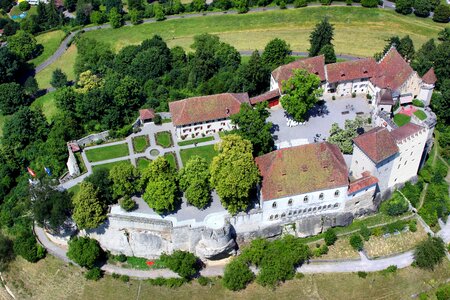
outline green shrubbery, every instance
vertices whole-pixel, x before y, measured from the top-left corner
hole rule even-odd
[[[442,239],[435,237],[428,237],[428,239],[419,243],[415,250],[414,255],[414,264],[421,268],[433,270],[436,265],[442,261],[446,254],[446,248]]]
[[[226,265],[222,282],[225,288],[234,291],[245,289],[248,283],[250,283],[255,277],[253,273],[249,268],[248,263],[244,262],[240,257],[233,259],[230,263]]]
[[[189,280],[195,275],[196,275],[201,268],[198,258],[193,254],[189,252],[180,250],[176,250],[170,255],[165,254],[161,255],[160,260],[164,263],[166,267],[175,272],[183,278]]]
[[[85,273],[85,277],[86,279],[95,281],[99,280],[102,276],[102,271],[97,267],[96,267],[89,270]]]
[[[423,107],[425,106],[423,102],[422,101],[417,99],[413,99],[412,102],[413,105],[417,107]]]
[[[135,210],[137,206],[135,201],[128,196],[125,197],[118,201],[120,202],[119,203],[121,208],[128,212],[131,211]]]
[[[36,240],[34,236],[31,232],[27,232],[20,235],[14,242],[13,250],[16,255],[20,255],[25,259],[30,262],[36,262],[45,257],[46,251],[41,245],[37,244]]]
[[[330,246],[334,244],[338,238],[335,232],[332,228],[329,228],[324,234],[324,240],[327,246]]]
[[[436,295],[437,300],[446,300],[450,299],[450,283],[446,283],[446,284],[438,288],[435,295]]]
[[[209,278],[202,276],[201,275],[198,279],[198,283],[202,286],[204,286],[208,285],[211,281]]]
[[[367,276],[368,275],[367,272],[362,271],[358,271],[357,273],[358,277],[363,278],[365,279]]]
[[[372,230],[367,227],[367,226],[363,224],[360,229],[360,232],[359,232],[361,236],[362,236],[365,241],[369,241],[370,237],[372,234]]]
[[[408,203],[401,194],[397,192],[393,194],[392,198],[384,202],[381,206],[381,210],[385,213],[391,216],[397,216],[402,214],[409,210],[408,209]]]
[[[350,237],[349,242],[352,247],[353,248],[358,251],[361,251],[363,248],[364,242],[360,235],[360,234],[355,233],[357,234],[354,234]]]
[[[410,201],[412,206],[416,208],[418,207],[420,199],[420,196],[423,189],[423,182],[424,181],[420,180],[415,184],[411,184],[410,182],[406,182],[404,187],[400,190],[406,198]]]
[[[71,239],[68,244],[69,248],[67,254],[68,257],[81,266],[89,269],[93,268],[98,261],[101,257],[104,251],[101,249],[97,240],[92,239],[85,237],[78,237],[78,236]]]

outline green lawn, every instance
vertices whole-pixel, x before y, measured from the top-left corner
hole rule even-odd
[[[134,257],[127,257],[126,263],[124,265],[125,268],[139,269],[142,270],[156,269],[160,269],[165,267],[161,260],[155,259],[149,259],[137,257],[132,256]],[[150,261],[154,263],[152,266],[148,266],[146,263]]]
[[[147,168],[151,161],[151,160],[144,158],[139,158],[137,161],[137,166],[138,170],[142,172],[144,170]]]
[[[171,133],[167,131],[162,131],[164,132],[158,132],[155,134],[156,142],[156,143],[164,148],[168,148],[172,146],[173,145],[172,140]]]
[[[62,30],[57,30],[41,34],[36,37],[37,43],[42,45],[44,48],[42,54],[37,57],[28,61],[36,66],[40,64],[49,58],[58,48],[65,34]]]
[[[148,136],[139,136],[132,139],[133,144],[134,152],[139,153],[143,153],[149,146],[149,141]]]
[[[68,189],[68,192],[72,193],[74,197],[80,190],[80,184],[78,184]]]
[[[12,115],[5,115],[7,116],[1,115],[0,116],[0,139],[3,135],[3,128],[5,121],[12,117],[10,116]]]
[[[58,108],[56,106],[56,102],[54,96],[54,92],[52,92],[45,94],[45,95],[38,98],[32,103],[31,107],[33,108],[40,107],[45,115],[48,122],[51,122],[53,119],[59,112]]]
[[[164,118],[163,120],[162,118],[162,124],[168,123],[172,122],[172,119],[168,118]]]
[[[128,144],[126,143],[122,143],[124,144],[120,144],[111,146],[107,146],[86,151],[86,155],[89,161],[92,162],[96,162],[125,156],[129,155]]]
[[[208,164],[212,162],[213,157],[217,155],[217,153],[214,149],[214,145],[210,145],[206,146],[202,146],[193,148],[185,149],[180,150],[181,159],[183,163],[184,166],[190,158],[191,157],[195,155],[202,157],[207,160]]]
[[[166,153],[164,156],[165,159],[169,162],[170,166],[174,168],[174,169],[178,169],[178,165],[176,161],[176,158],[174,153]]]
[[[395,115],[394,116],[394,121],[396,125],[400,127],[405,125],[410,122],[411,117],[404,114],[397,114]]]
[[[308,7],[306,8],[270,11],[237,15],[220,15],[173,20],[168,20],[161,22],[87,32],[83,35],[110,44],[115,51],[131,44],[137,44],[155,34],[162,36],[167,42],[170,47],[179,45],[189,51],[195,35],[203,33],[217,34],[223,41],[231,44],[239,50],[246,50],[263,49],[270,40],[276,37],[284,39],[291,45],[292,50],[299,51],[307,51],[309,45],[308,38],[315,24],[327,16],[335,28],[335,34],[333,42],[337,54],[344,53],[371,57],[376,51],[381,51],[386,43],[386,39],[395,34],[400,36],[409,35],[413,40],[417,49],[430,38],[436,37],[438,32],[447,25],[436,23],[429,19],[418,18],[412,15],[404,16],[389,10],[375,9],[368,9],[356,7]]]
[[[414,112],[414,115],[421,120],[425,120],[427,117],[427,115],[421,110],[416,110],[418,111]]]
[[[107,169],[109,172],[114,166],[124,164],[130,164],[132,163],[128,160],[123,160],[125,161],[121,161],[109,163],[97,165],[93,166],[93,170],[100,169]]]
[[[77,49],[75,45],[71,45],[64,54],[55,61],[55,62],[44,69],[41,72],[37,73],[35,77],[38,83],[40,89],[43,89],[51,87],[50,83],[53,71],[58,68],[62,70],[66,74],[69,81],[75,80],[75,74],[73,69],[76,57]]]
[[[214,140],[214,137],[210,136],[208,137],[206,137],[195,139],[179,142],[178,143],[179,147],[180,146],[190,145],[196,143],[201,143]]]

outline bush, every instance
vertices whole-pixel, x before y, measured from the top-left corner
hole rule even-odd
[[[348,6],[352,6],[353,1],[351,0],[346,0],[346,5]]]
[[[448,23],[450,18],[450,6],[445,4],[440,4],[435,8],[433,17],[433,21],[443,23]]]
[[[413,105],[417,107],[424,107],[424,103],[420,100],[416,99],[413,99],[412,102]]]
[[[305,275],[303,273],[299,272],[297,274],[296,272],[295,278],[297,279],[301,279],[305,277]]]
[[[67,254],[68,257],[81,266],[89,269],[93,268],[95,263],[98,261],[102,254],[102,250],[99,245],[98,241],[85,237],[80,237],[76,236],[70,240],[68,244],[69,248]]]
[[[285,1],[281,1],[279,6],[281,10],[282,9],[286,9],[286,2]]]
[[[186,251],[176,250],[170,255],[163,254],[160,259],[164,264],[167,267],[171,270],[175,272],[183,278],[190,279],[199,271],[201,267],[199,263],[198,259],[195,255],[191,253]]]
[[[126,283],[127,282],[131,281],[130,280],[130,277],[127,275],[121,275],[120,278],[121,281]]]
[[[120,254],[116,256],[113,258],[119,262],[122,262],[123,263],[127,261],[127,256],[123,254]]]
[[[28,261],[34,263],[45,257],[46,251],[41,245],[37,244],[36,240],[33,234],[28,232],[20,235],[14,242],[13,250],[15,254],[21,256]]]
[[[210,279],[206,277],[202,276],[201,275],[198,279],[198,283],[202,286],[205,286],[209,284],[210,283]]]
[[[333,94],[332,99],[332,100],[336,100],[336,98]]]
[[[372,231],[365,225],[363,224],[360,229],[360,233],[362,237],[363,237],[365,241],[369,241],[371,234],[372,236]]]
[[[360,235],[358,234],[353,234],[350,238],[349,240],[350,244],[355,250],[360,251],[363,249],[363,244],[364,244],[362,239]]]
[[[307,1],[305,0],[295,0],[294,2],[294,6],[295,8],[306,7],[307,5]]]
[[[321,5],[331,5],[332,1],[333,0],[320,0]]]
[[[324,240],[327,246],[330,246],[334,244],[338,238],[335,232],[332,228],[329,228],[324,234]]]
[[[396,272],[398,268],[397,267],[396,265],[391,265],[386,268],[386,269],[381,271],[382,274],[385,275],[391,274]]]
[[[248,265],[239,259],[235,258],[230,263],[225,266],[224,275],[222,281],[224,287],[230,290],[235,291],[241,290],[245,288],[254,278],[254,274],[250,269]]]
[[[370,8],[374,8],[378,6],[378,0],[362,0],[361,3],[362,6],[365,7]]]
[[[18,6],[19,8],[22,12],[27,11],[31,8],[31,5],[26,1],[22,1],[24,2],[20,2]]]
[[[416,232],[417,230],[417,225],[416,220],[411,220],[408,225],[410,231],[412,232]]]
[[[91,280],[96,281],[102,278],[102,273],[100,269],[101,268],[96,267],[89,270],[85,273],[85,277],[87,280]]]
[[[135,210],[137,206],[135,201],[129,197],[125,197],[121,199],[120,198],[119,203],[121,208],[128,212]]]
[[[157,125],[161,125],[162,123],[162,119],[160,115],[158,114],[157,113],[153,119],[154,124]]]
[[[367,272],[362,271],[358,271],[357,273],[358,277],[363,278],[365,279],[367,276],[368,275]]]
[[[410,201],[412,206],[417,208],[417,207],[419,203],[420,197],[423,187],[422,181],[419,181],[418,183],[414,185],[409,182],[406,182],[404,187],[400,190],[406,198]]]
[[[428,239],[419,243],[414,252],[414,256],[415,264],[420,268],[433,270],[436,265],[440,263],[446,254],[446,249],[444,243],[442,239],[437,237],[428,237]]]
[[[372,98],[373,97],[369,94],[366,94],[366,98],[367,100],[371,100]]]
[[[384,233],[388,233],[393,234],[393,233],[402,231],[406,226],[405,222],[400,220],[386,225],[383,227],[384,231]]]
[[[438,300],[446,300],[450,299],[450,283],[447,283],[443,286],[439,287],[435,294],[437,299]]]
[[[115,279],[121,278],[120,277],[120,275],[116,273],[112,273],[112,277]]]
[[[14,258],[13,242],[7,237],[3,235],[0,232],[0,272],[4,271],[7,267],[10,261],[12,261]]]
[[[320,254],[323,255],[327,254],[329,250],[328,246],[325,244],[324,244],[319,248],[320,250]]]
[[[409,207],[407,202],[404,198],[403,196],[398,193],[394,193],[393,197],[382,204],[382,211],[389,215],[390,216],[397,216],[402,214],[408,211]]]
[[[377,227],[372,229],[372,234],[377,237],[382,236],[383,234],[383,228],[381,227]]]

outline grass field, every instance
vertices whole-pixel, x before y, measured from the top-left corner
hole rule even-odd
[[[3,128],[4,124],[6,121],[8,119],[12,116],[10,115],[3,116],[5,115],[0,115],[0,139],[3,135]]]
[[[395,124],[399,126],[400,127],[405,125],[410,122],[411,117],[403,114],[398,114],[394,115],[394,120]]]
[[[185,299],[287,299],[321,299],[325,300],[356,299],[411,299],[411,295],[434,289],[450,277],[450,265],[447,260],[433,271],[425,271],[411,267],[399,270],[394,274],[386,276],[379,273],[370,273],[365,280],[352,273],[307,275],[303,278],[289,281],[272,290],[253,283],[243,291],[233,292],[225,290],[218,279],[213,279],[213,286],[200,286],[196,281],[175,289],[152,286],[145,281],[131,280],[128,284],[108,276],[96,282],[83,279],[81,268],[63,263],[50,256],[34,264],[29,263],[20,258],[13,262],[8,271],[3,273],[8,286],[18,299],[141,299],[168,299],[172,300]]]
[[[212,161],[213,157],[217,155],[217,153],[214,148],[214,145],[210,145],[206,146],[202,146],[193,148],[185,149],[180,150],[181,159],[183,163],[184,166],[190,158],[191,157],[195,155],[197,155],[207,160],[207,161],[209,165]]]
[[[137,161],[137,169],[142,172],[144,170],[147,168],[151,161],[149,159],[143,158],[139,158]]]
[[[427,117],[427,115],[421,110],[416,110],[418,111],[414,112],[414,115],[421,120],[425,120]]]
[[[40,64],[49,58],[58,48],[62,40],[65,35],[63,31],[57,30],[41,34],[36,37],[37,43],[42,45],[44,48],[42,54],[37,57],[28,61],[36,66]]]
[[[66,52],[52,64],[41,71],[41,72],[37,73],[35,77],[38,83],[40,89],[50,88],[50,83],[53,71],[59,68],[66,74],[69,81],[75,80],[75,74],[73,68],[76,56],[77,50],[76,46],[73,45],[68,48]]]
[[[122,143],[124,144],[121,144],[92,149],[90,150],[86,150],[86,155],[89,161],[92,162],[96,162],[125,156],[129,155],[128,144],[126,143]]]
[[[139,136],[132,139],[134,152],[139,153],[143,153],[149,146],[149,140],[148,136]]]
[[[208,137],[206,137],[195,139],[179,142],[178,143],[179,147],[180,146],[190,145],[196,143],[201,143],[214,140],[214,137],[210,136]]]
[[[59,113],[58,109],[56,106],[56,102],[54,96],[54,92],[52,92],[44,95],[38,98],[32,103],[31,107],[40,107],[42,110],[48,122],[50,123],[54,117]]]
[[[168,148],[172,146],[173,144],[171,134],[169,131],[164,131],[160,132],[157,132],[155,135],[156,143],[164,148]]]
[[[122,164],[130,164],[132,163],[128,160],[125,160],[121,161],[115,162],[103,164],[92,166],[93,170],[100,169],[107,169],[108,171],[112,169],[114,166]]]
[[[169,153],[171,152],[164,154],[164,158],[169,162],[170,166],[176,170],[178,169],[178,165],[176,161],[176,158],[174,153]]]

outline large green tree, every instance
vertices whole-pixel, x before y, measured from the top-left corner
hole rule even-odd
[[[95,168],[92,174],[85,179],[84,181],[92,183],[95,188],[99,190],[99,197],[101,201],[106,204],[113,204],[112,189],[112,182],[109,175],[110,173],[107,168]]]
[[[76,41],[78,50],[77,55],[75,62],[74,69],[76,75],[78,76],[82,73],[88,70],[95,74],[105,74],[107,70],[113,64],[114,55],[109,46],[106,44],[93,39],[85,38],[81,38]]]
[[[221,199],[222,205],[232,214],[245,210],[250,205],[250,193],[259,181],[259,172],[252,155],[252,146],[250,142],[237,135],[232,134],[224,137],[220,143],[215,145],[215,149],[220,153],[213,159],[211,166],[211,185],[216,189],[217,193]]]
[[[33,35],[22,30],[18,30],[13,36],[8,37],[7,42],[8,40],[8,48],[19,57],[24,60],[28,60],[34,57],[37,53],[38,47],[37,42]]]
[[[326,45],[332,44],[334,33],[334,26],[328,22],[328,18],[324,18],[320,23],[316,24],[315,29],[311,32],[309,40],[310,43],[309,54],[310,57],[317,56],[322,48]]]
[[[445,4],[439,4],[434,10],[433,21],[443,23],[448,23],[450,19],[450,6]]]
[[[270,81],[270,71],[267,65],[265,64],[257,50],[255,50],[252,54],[247,64],[242,65],[239,70],[240,78],[242,78],[242,91],[247,91],[251,97],[252,96],[259,95],[268,89]]]
[[[121,164],[113,167],[110,172],[109,176],[112,182],[112,187],[113,197],[117,199],[124,196],[130,196],[136,192],[137,192],[137,182],[140,176],[139,171],[133,165],[129,164]]]
[[[395,3],[395,11],[402,14],[407,15],[412,13],[412,8],[414,1],[412,0],[397,0]]]
[[[431,5],[430,0],[414,0],[414,4],[413,6],[414,10],[414,14],[419,17],[427,17],[430,15],[431,9]]]
[[[436,45],[434,39],[430,39],[425,43],[422,46],[415,54],[411,64],[414,70],[418,72],[419,76],[423,76],[431,67],[433,67],[435,56],[436,49]]]
[[[112,7],[108,15],[109,20],[112,27],[113,28],[118,28],[122,26],[123,24],[123,19],[122,15],[118,10],[116,7]]]
[[[284,64],[287,62],[287,58],[291,55],[292,51],[289,44],[285,41],[279,38],[275,38],[269,42],[266,46],[262,55],[262,59],[264,63],[272,69]]]
[[[11,114],[15,112],[21,106],[28,104],[22,87],[19,84],[11,82],[12,83],[6,83],[0,84],[0,114],[5,115]]]
[[[199,260],[195,255],[188,251],[176,250],[170,255],[162,254],[160,258],[164,265],[181,276],[182,278],[189,279],[196,275],[201,268],[201,265],[199,264]]]
[[[46,253],[45,249],[41,245],[37,244],[36,239],[32,232],[27,230],[27,231],[19,233],[18,237],[15,239],[13,249],[14,247],[14,253],[21,256],[28,261],[33,263],[38,261],[44,257]]]
[[[320,85],[321,82],[319,77],[313,74],[308,73],[306,70],[301,69],[297,69],[291,78],[283,82],[283,86],[282,90],[284,95],[281,99],[281,103],[286,112],[292,116],[295,121],[306,121],[308,111],[317,103],[322,92]]]
[[[200,209],[205,207],[211,200],[211,189],[209,181],[210,179],[209,167],[207,161],[203,158],[199,156],[192,156],[189,160],[184,167],[180,170],[179,177],[179,181],[180,189],[185,192],[185,195],[188,202],[193,205]]]
[[[99,196],[99,190],[92,185],[94,184],[87,182],[82,182],[80,186],[80,190],[73,198],[73,203],[74,207],[72,216],[77,225],[79,229],[92,229],[98,227],[106,218],[106,205],[100,201]]]
[[[247,103],[242,104],[239,113],[231,116],[231,121],[239,127],[234,131],[243,138],[248,140],[252,143],[254,155],[258,156],[269,152],[273,150],[274,144],[271,133],[272,123],[266,121],[270,114],[271,113],[267,110],[268,106],[267,101],[262,103],[259,103],[253,108]]]
[[[14,259],[13,242],[7,237],[0,233],[0,272],[5,271],[8,266],[9,263]]]
[[[340,128],[338,123],[333,123],[331,128],[329,137],[327,142],[337,145],[344,154],[350,154],[353,152],[353,148],[352,139],[356,137],[362,133],[362,127],[365,122],[361,117],[357,117],[355,120],[347,119],[345,122],[344,129]]]
[[[437,237],[428,237],[428,239],[421,242],[416,248],[414,252],[414,260],[416,265],[421,268],[433,270],[435,266],[441,262],[445,256],[446,250],[445,245],[441,238]]]
[[[320,50],[318,54],[320,55],[324,55],[325,61],[326,64],[333,63],[335,63],[337,59],[336,60],[336,55],[334,50],[334,46],[331,44],[326,44],[328,45],[324,45]]]
[[[437,77],[438,81],[437,84],[439,88],[443,82],[444,81],[449,78],[450,78],[450,64],[448,63],[450,60],[450,41],[446,41],[441,43],[437,46],[435,54],[434,67],[435,73]]]
[[[234,291],[245,289],[248,283],[249,283],[253,280],[255,276],[247,264],[238,258],[234,258],[231,262],[227,264],[224,271],[224,275],[222,281],[223,285],[228,289]]]
[[[67,77],[67,75],[60,69],[58,68],[54,70],[52,74],[51,85],[56,89],[61,88],[66,86],[68,82]]]
[[[175,207],[175,203],[178,199],[176,180],[176,177],[173,169],[165,158],[159,156],[156,160],[152,161],[148,167],[143,172],[141,178],[141,185],[145,190],[143,198],[152,209],[159,213],[162,213],[166,211],[172,211]]]
[[[102,256],[102,250],[99,245],[98,241],[87,237],[79,237],[77,236],[73,238],[68,242],[69,249],[68,247],[67,257],[71,259],[76,263],[83,267],[90,269],[92,269]]]
[[[398,52],[402,55],[405,60],[409,61],[413,58],[415,54],[415,50],[413,42],[409,35],[407,35],[400,39],[399,45],[397,47]]]
[[[10,51],[8,47],[0,47],[0,83],[4,83],[13,81],[16,79],[21,68],[22,63],[17,55],[11,51]]]

